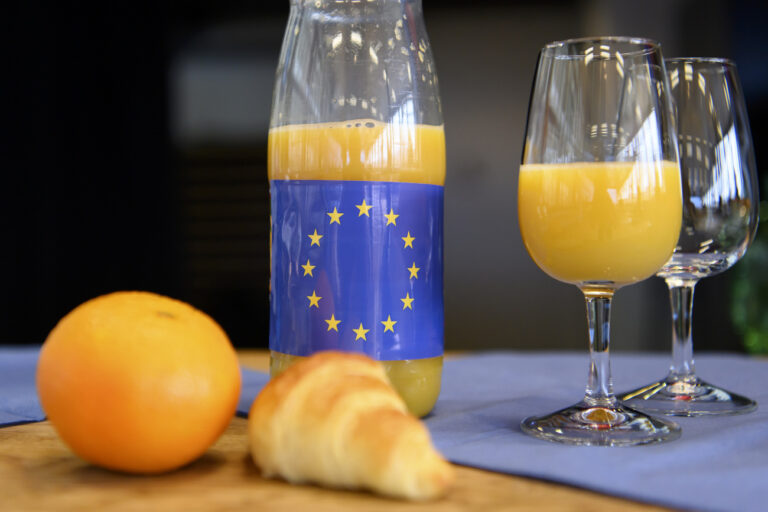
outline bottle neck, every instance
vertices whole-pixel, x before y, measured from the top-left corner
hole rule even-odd
[[[371,7],[375,8],[384,6],[393,5],[411,6],[421,8],[422,0],[289,0],[291,7],[296,7],[324,11],[332,10],[341,8],[344,9],[355,9],[360,10],[367,7]]]
[[[421,0],[291,0],[291,10],[277,72],[271,126],[362,120],[401,124],[443,125],[435,65],[421,10]]]

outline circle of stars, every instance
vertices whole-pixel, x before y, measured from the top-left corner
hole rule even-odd
[[[375,206],[367,204],[364,197],[361,203],[354,206],[358,209],[358,217],[365,216],[371,219],[371,211]],[[339,212],[338,207],[334,206],[333,211],[325,213],[329,218],[329,225],[336,224],[340,226],[344,212]],[[371,329],[364,327],[362,321],[358,327],[351,330],[355,333],[355,340],[367,341],[367,335]],[[342,322],[332,313],[330,318],[324,320],[327,325],[327,331],[339,332],[339,327]],[[384,333],[389,332],[395,333],[395,327],[398,321],[391,318],[389,313],[386,320],[380,321]],[[385,226],[397,226],[397,220],[400,215],[395,213],[393,208],[389,208],[389,213],[382,214],[386,220]],[[400,300],[403,304],[402,310],[413,310],[414,299],[408,291]],[[304,271],[303,277],[315,278],[313,271],[317,266],[312,264],[308,257],[306,264],[300,265]],[[316,290],[313,290],[312,295],[307,296],[308,301],[308,309],[314,307],[319,309],[319,302],[323,297],[317,295]],[[313,233],[307,235],[310,240],[310,247],[315,246],[321,247],[321,240],[324,235],[319,234],[315,228]],[[414,249],[413,244],[416,239],[408,230],[406,236],[402,237],[403,249]],[[410,267],[405,269],[409,272],[409,279],[418,279],[418,273],[421,269],[414,261]]]

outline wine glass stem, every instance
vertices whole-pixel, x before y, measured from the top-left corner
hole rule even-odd
[[[669,378],[676,381],[692,382],[696,379],[693,355],[692,324],[692,315],[694,290],[697,280],[687,280],[670,278],[665,280],[669,288],[673,325],[672,334],[672,363]]]
[[[588,381],[586,391],[585,402],[593,406],[615,406],[617,401],[613,393],[609,353],[610,335],[610,313],[612,293],[594,294],[585,292],[588,325],[590,344],[590,365]]]

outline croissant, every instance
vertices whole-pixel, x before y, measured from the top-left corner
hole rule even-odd
[[[404,402],[391,386],[381,365],[364,355],[329,351],[320,353],[294,364],[279,376],[271,380],[254,401],[249,414],[249,435],[251,452],[255,463],[266,477],[279,476],[292,483],[310,482],[332,487],[352,489],[363,488],[393,497],[421,500],[433,499],[443,495],[454,480],[454,469],[434,450],[427,430],[420,420],[408,413]]]

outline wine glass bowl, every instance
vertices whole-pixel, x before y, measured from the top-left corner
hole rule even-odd
[[[756,404],[752,400],[707,383],[696,377],[691,326],[694,287],[700,279],[721,273],[731,267],[744,255],[756,232],[758,217],[758,191],[755,162],[745,105],[735,64],[727,59],[705,58],[680,58],[667,60],[672,95],[675,105],[683,189],[683,215],[681,232],[674,254],[657,274],[664,279],[669,287],[673,321],[672,365],[666,378],[622,395],[622,400],[646,411],[685,416],[746,413],[755,410]]]
[[[666,74],[660,48],[654,41],[634,38],[598,38],[569,40],[549,44],[541,51],[531,98],[518,190],[518,215],[524,244],[536,264],[553,278],[580,287],[586,300],[591,359],[585,396],[581,402],[546,416],[526,418],[521,425],[524,432],[539,438],[570,444],[605,445],[632,445],[676,439],[680,427],[668,420],[653,418],[620,404],[612,392],[609,355],[610,305],[615,290],[650,277],[670,258],[678,239],[681,223],[681,184],[676,141]]]

